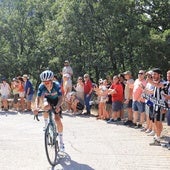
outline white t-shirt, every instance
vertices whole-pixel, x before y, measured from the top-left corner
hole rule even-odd
[[[64,66],[62,70],[62,75],[67,74],[71,75],[70,76],[70,79],[73,74],[73,71],[71,67],[72,66]]]
[[[2,83],[0,86],[0,91],[2,96],[6,96],[10,94],[10,87],[8,83]]]
[[[128,79],[125,85],[125,88],[124,93],[125,99],[129,99],[132,99],[132,93],[130,97],[130,98],[129,97],[130,89],[129,85],[130,85],[134,84],[134,80],[133,79],[129,79],[129,81]]]

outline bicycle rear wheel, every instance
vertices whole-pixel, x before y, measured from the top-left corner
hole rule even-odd
[[[58,160],[57,158],[58,158],[59,147],[58,144],[57,135],[55,134],[56,132],[53,125],[50,123],[49,123],[46,129],[45,134],[45,149],[47,158],[49,163],[53,166],[55,166],[57,164]]]

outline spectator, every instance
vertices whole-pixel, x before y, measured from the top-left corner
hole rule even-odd
[[[29,79],[28,75],[24,74],[22,78],[23,78],[24,82],[24,87],[26,102],[26,110],[24,111],[31,111],[31,103],[33,98],[34,90],[33,85]]]
[[[124,74],[121,73],[119,74],[118,75],[120,82],[121,86],[122,84],[123,89],[123,93],[124,95],[125,85],[125,79]],[[121,119],[125,118],[124,117],[124,108],[123,106],[120,114]],[[123,100],[124,100],[124,99],[123,98]]]
[[[168,106],[169,108],[167,112],[167,125],[170,126],[170,70],[168,70],[167,73],[167,81],[166,86],[167,94],[164,94],[165,99],[168,103]],[[166,145],[170,151],[170,140],[169,140],[167,145]]]
[[[125,102],[124,100],[125,107],[127,110],[128,116],[128,120],[123,124],[126,125],[132,125],[133,123],[133,118],[132,103],[132,95],[134,80],[132,79],[132,75],[130,71],[126,71],[125,73],[124,71],[125,80],[126,78],[125,89],[124,94]]]
[[[108,100],[106,102],[106,110],[108,114],[108,116],[109,118],[105,120],[108,121],[112,116],[112,95],[110,94],[108,94]],[[109,89],[112,83],[112,81],[109,81],[108,83],[108,79],[106,79],[107,81],[107,89]]]
[[[66,74],[63,75],[63,90],[64,94],[63,95],[64,97],[63,98],[66,105],[66,109],[67,107],[66,112],[70,112],[71,111],[70,104],[69,106],[68,102],[70,99],[70,93],[72,90],[72,85],[70,77],[70,75],[66,73]]]
[[[72,79],[72,76],[73,76],[73,70],[72,70],[72,67],[70,66],[70,64],[68,60],[66,60],[64,61],[64,66],[62,70],[62,76],[64,76],[64,74],[69,74],[69,78]],[[63,77],[64,78],[64,77]]]
[[[150,100],[145,100],[145,104],[146,102],[145,106],[146,120],[146,127],[145,127],[141,130],[144,131],[149,134],[147,135],[149,136],[153,136],[155,135],[153,122],[152,121],[151,116],[153,113],[153,106],[151,102],[150,104]],[[150,97],[152,97],[154,88],[154,86],[150,83],[148,81],[144,90],[145,95],[146,94]],[[149,70],[146,74],[146,76],[148,76],[152,77],[152,69],[150,72]]]
[[[2,78],[2,84],[0,86],[1,95],[2,109],[4,109],[4,111],[8,111],[8,103],[7,99],[8,99],[10,95],[11,89],[5,78]]]
[[[98,96],[99,103],[98,108],[98,115],[100,115],[96,118],[99,119],[108,120],[110,116],[106,109],[106,102],[108,99],[108,93],[107,82],[106,78],[105,80],[100,79],[99,82],[99,88],[96,88],[95,90]]]
[[[91,112],[90,108],[91,110],[90,105],[90,101],[93,89],[92,83],[88,74],[84,74],[84,99],[87,113],[86,111],[84,114],[85,115],[89,115],[91,114],[90,110]]]
[[[155,134],[153,141],[154,139],[153,143],[150,143],[151,147],[152,145],[156,146],[160,146],[161,145],[160,143],[160,139],[161,133],[163,129],[163,126],[162,121],[164,121],[165,117],[165,115],[166,111],[155,103],[153,105],[153,112],[152,121],[153,121],[155,126],[154,127],[156,135]],[[162,73],[160,69],[158,68],[156,68],[151,71],[153,71],[152,75],[153,81],[153,83],[156,83],[152,85],[156,86],[155,87],[154,90],[153,97],[157,99],[155,100],[159,100],[158,101],[164,98],[164,96],[162,94],[163,91],[161,87],[159,87],[156,85],[155,84],[162,84],[163,86],[164,82],[161,78]]]
[[[75,92],[76,90],[76,95],[80,102],[84,105],[84,85],[83,78],[82,77],[78,77],[77,82],[77,83],[74,87]]]
[[[13,79],[11,83],[11,88],[13,95],[14,98],[13,102],[13,106],[16,111],[20,110],[19,109],[19,99],[18,101],[19,97],[19,82],[17,78],[13,78]]]
[[[112,109],[113,111],[112,116],[107,122],[107,123],[111,123],[115,121],[121,121],[121,119],[120,114],[122,109],[123,95],[123,88],[121,84],[118,76],[116,74],[113,78],[113,82],[111,86],[108,91],[109,92],[107,93],[112,95]]]
[[[145,121],[145,103],[143,98],[142,97],[143,89],[145,88],[146,84],[145,76],[145,72],[144,70],[140,70],[138,73],[138,78],[135,80],[133,90],[132,97],[133,95],[133,101],[132,105],[133,113],[133,126],[136,128],[142,128],[142,125]],[[138,118],[138,114],[140,115],[140,119],[139,124],[137,124]]]
[[[74,115],[79,114],[81,114],[83,112],[84,106],[79,100],[76,95],[76,92],[71,92],[70,95],[70,100],[68,101],[70,105],[71,109],[72,110]]]
[[[18,78],[18,85],[19,87],[18,86],[19,90],[20,106],[20,110],[23,112],[25,109],[25,94],[24,85],[24,81],[22,77],[20,75]]]

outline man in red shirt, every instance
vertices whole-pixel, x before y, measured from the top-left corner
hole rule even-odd
[[[92,83],[88,74],[85,74],[84,77],[84,98],[86,109],[87,112],[83,114],[87,115],[90,115],[90,101],[93,88],[92,87]]]
[[[123,103],[122,105],[123,99],[123,88],[121,84],[118,76],[117,75],[113,77],[113,82],[111,86],[108,91],[108,93],[112,95],[112,109],[113,113],[111,119],[106,122],[109,123],[116,121],[120,121],[121,120],[120,115],[120,113],[122,109]]]

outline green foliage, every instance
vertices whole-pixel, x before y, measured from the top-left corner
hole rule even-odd
[[[131,70],[134,74],[140,69],[150,69],[153,67],[161,67],[165,73],[169,67],[170,59],[169,61],[170,27],[169,18],[170,4],[168,0],[162,1],[158,0],[72,0],[6,0],[0,2],[0,56],[1,60],[0,67],[1,76],[9,77],[9,80],[18,75],[27,74],[31,75],[33,79],[39,81],[39,76],[40,72],[47,68],[51,69],[59,76],[65,59],[70,59],[74,72],[74,81],[78,76],[88,72],[96,82],[100,77],[104,78],[107,75],[117,74],[126,70]]]

